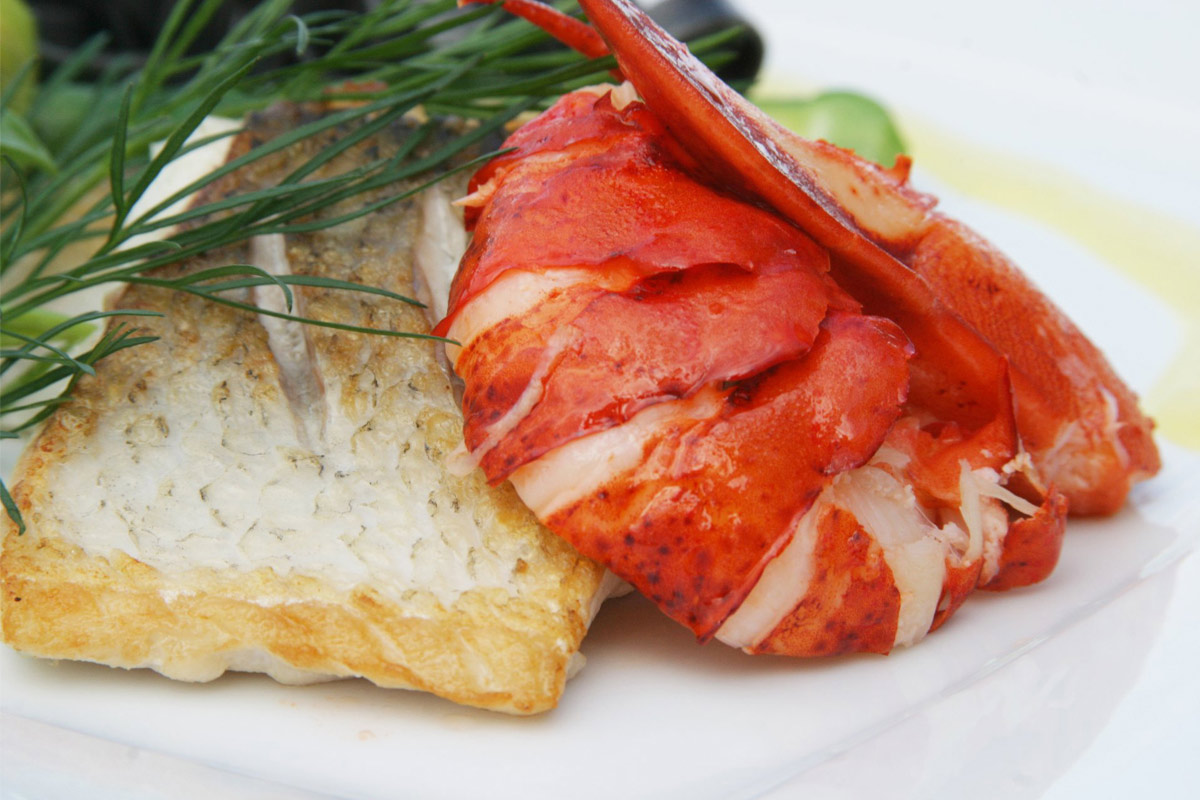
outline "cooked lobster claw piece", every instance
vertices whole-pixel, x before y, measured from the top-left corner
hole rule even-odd
[[[614,53],[622,71],[666,128],[722,184],[763,200],[833,253],[835,278],[869,312],[896,320],[917,347],[916,372],[934,372],[933,386],[965,385],[953,402],[978,420],[992,415],[987,400],[995,384],[999,355],[1008,359],[1016,395],[1018,422],[1022,438],[1041,474],[1068,497],[1073,514],[1111,513],[1122,507],[1130,485],[1157,472],[1160,464],[1150,421],[1138,408],[1136,397],[1113,372],[1102,355],[1032,283],[993,248],[962,225],[932,212],[933,200],[912,190],[905,182],[906,168],[888,171],[826,143],[808,141],[788,131],[732,90],[629,0],[579,0],[583,10]]]
[[[725,86],[629,2],[582,1],[631,83],[572,92],[508,139],[509,151],[478,171],[463,202],[473,239],[451,288],[449,313],[435,331],[458,342],[446,349],[464,383],[464,465],[481,467],[493,483],[508,479],[545,525],[634,585],[703,641],[713,637],[750,652],[813,656],[908,646],[945,622],[975,588],[1006,589],[1043,580],[1058,562],[1067,511],[1104,514],[1121,506],[1132,483],[1159,468],[1149,420],[1094,346],[1001,254],[907,185],[908,159],[886,170],[827,143],[806,141],[783,129]],[[532,0],[512,0],[505,6],[552,28],[567,41],[581,38],[573,23],[540,16]]]

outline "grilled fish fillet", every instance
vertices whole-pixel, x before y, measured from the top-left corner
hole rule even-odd
[[[604,571],[539,525],[507,485],[489,488],[480,472],[452,474],[445,459],[461,442],[461,415],[434,343],[303,326],[145,286],[125,289],[117,306],[165,311],[165,318],[138,322],[159,340],[110,356],[48,421],[20,459],[12,486],[29,529],[21,536],[8,521],[0,563],[0,622],[5,642],[27,654],[152,669],[179,680],[210,681],[228,670],[262,671],[285,683],[359,675],[381,686],[426,690],[457,702],[519,714],[554,707],[600,597]],[[266,269],[346,279],[414,296],[413,254],[455,249],[424,236],[442,199],[402,201],[326,231],[261,238],[170,267],[172,274],[232,263],[254,263]],[[427,333],[430,325],[421,309],[371,295],[297,286],[296,300],[305,315],[357,325]],[[233,174],[208,190],[218,197],[274,184],[323,143],[309,140]],[[231,146],[231,157],[304,121],[314,110],[287,105],[255,118]],[[321,173],[346,169],[395,149],[411,130],[397,123]],[[237,297],[267,309],[284,305],[278,287],[258,287]]]

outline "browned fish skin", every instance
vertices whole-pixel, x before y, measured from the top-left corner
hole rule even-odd
[[[149,667],[183,680],[210,680],[228,669],[262,670],[289,682],[325,675],[363,676],[380,685],[428,690],[457,702],[526,714],[554,707],[587,625],[603,571],[539,525],[507,486],[490,489],[478,472],[462,477],[448,473],[443,459],[461,443],[461,417],[433,342],[359,334],[319,327],[265,329],[258,315],[153,288],[133,286],[120,295],[118,306],[167,311],[167,317],[144,324],[160,340],[107,358],[41,430],[19,465],[13,491],[30,528],[22,537],[8,524],[0,566],[3,638],[18,650],[46,657],[84,659],[122,667]],[[350,280],[413,296],[411,252],[420,222],[414,201],[403,201],[335,228],[286,237],[286,262],[291,272]],[[420,308],[364,294],[296,286],[297,303],[306,316],[358,325],[427,333],[429,324]],[[270,185],[323,144],[310,140],[226,178],[211,189],[221,196]],[[314,114],[290,105],[256,117],[233,145],[233,156]],[[399,123],[313,177],[331,174],[395,150],[408,128]],[[255,260],[248,243],[173,266],[172,273]],[[290,363],[279,343],[299,335],[302,345]],[[323,212],[337,216],[372,198],[359,198]],[[255,302],[247,289],[237,299]]]

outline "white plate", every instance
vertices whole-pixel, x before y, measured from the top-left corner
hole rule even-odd
[[[208,685],[183,685],[149,674],[74,663],[47,664],[4,651],[0,656],[5,712],[271,782],[344,797],[442,797],[549,798],[569,795],[578,798],[716,798],[757,796],[864,744],[906,718],[922,713],[922,736],[902,738],[899,751],[873,762],[873,776],[902,789],[917,775],[960,775],[964,759],[982,756],[1004,726],[1053,711],[1072,723],[1042,728],[1021,743],[1024,752],[1040,753],[1046,766],[1027,779],[1052,779],[1063,765],[1053,749],[1084,747],[1140,669],[1170,585],[1108,610],[1104,625],[1122,631],[1121,647],[1112,650],[1112,635],[1038,652],[1038,648],[1177,558],[1192,545],[1200,523],[1200,471],[1195,460],[1173,452],[1168,471],[1137,493],[1131,508],[1111,521],[1072,523],[1061,565],[1049,581],[1033,589],[972,597],[947,627],[917,647],[891,655],[802,662],[748,657],[721,646],[702,647],[637,597],[616,601],[600,616],[584,646],[589,662],[554,713],[525,720],[461,708],[422,694],[379,690],[360,680],[300,688],[279,686],[260,676],[228,676]],[[1062,681],[1072,686],[1067,705],[1056,710],[1041,706]],[[975,684],[1015,659],[1007,678],[981,695]],[[42,751],[56,763],[72,758],[69,748]]]
[[[1036,797],[1049,788],[1064,796],[1107,773],[1089,754],[1130,746],[1128,697],[1143,698],[1147,679],[1167,664],[1180,675],[1199,638],[1178,620],[1195,621],[1179,600],[1198,596],[1191,584],[1178,586],[1176,574],[1200,578],[1195,555],[1177,572],[1172,566],[1194,547],[1200,527],[1200,457],[1168,447],[1166,471],[1136,492],[1128,510],[1111,520],[1071,522],[1062,562],[1049,581],[1032,589],[972,597],[949,625],[916,648],[891,655],[808,662],[746,657],[714,644],[702,648],[637,597],[607,605],[583,646],[589,662],[555,712],[532,719],[515,719],[458,707],[425,695],[376,689],[361,680],[294,689],[258,676],[231,676],[197,687],[92,665],[38,662],[0,650],[3,790],[12,797],[306,797],[316,793],[347,797],[644,798],[843,797],[888,792],[891,797]],[[1162,303],[1050,228],[954,194],[918,173],[917,182],[1011,253],[1079,320],[1141,392],[1152,386],[1174,353],[1183,325]],[[793,6],[756,4],[781,65],[824,82],[864,86],[930,118],[968,73],[977,81],[969,103],[1044,110],[1056,96],[1069,108],[1089,108],[1096,94],[1056,82],[1024,98],[989,78],[1003,66],[985,46],[1006,34],[978,19],[970,32],[984,48],[947,47],[964,67],[939,77],[936,54],[916,50],[902,74],[887,69],[889,57],[902,60],[904,40],[937,39],[945,18],[939,30],[878,16],[879,4],[850,3],[842,13],[825,5],[818,25],[826,34],[867,29],[876,71],[826,40],[820,69],[795,63],[808,48],[778,46],[784,30],[811,33]],[[1194,164],[1183,163],[1183,176],[1155,172],[1156,153],[1100,175],[1067,151],[1079,120],[1036,120],[1048,132],[1041,152],[1035,136],[1004,139],[1026,157],[1041,155],[1102,184],[1136,174],[1139,191],[1187,217],[1195,207],[1172,204]],[[1085,151],[1120,152],[1125,132],[1143,125],[1187,133],[1192,121],[1130,119],[1116,129],[1097,128]],[[946,125],[991,147],[1005,137],[982,111]],[[1155,684],[1150,694],[1157,710],[1179,698],[1181,720],[1198,711],[1196,690]],[[1196,724],[1171,718],[1148,729],[1157,758],[1186,751],[1157,748],[1157,738],[1197,733]],[[1057,64],[1027,62],[1017,82],[1053,72]],[[1158,102],[1159,84],[1137,108]],[[1114,745],[1107,742],[1116,723],[1124,724]],[[905,7],[919,21],[924,3]]]

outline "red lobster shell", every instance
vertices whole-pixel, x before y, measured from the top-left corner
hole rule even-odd
[[[464,382],[465,446],[493,482],[509,479],[546,525],[639,589],[703,640],[716,637],[750,651],[808,655],[891,650],[941,625],[975,587],[1010,588],[1046,578],[1057,560],[1067,510],[1102,514],[1119,508],[1131,483],[1159,468],[1149,422],[1096,349],[1014,266],[967,228],[933,211],[934,200],[907,187],[907,162],[887,171],[830,145],[793,136],[737,96],[629,3],[586,0],[582,3],[644,103],[627,88],[573,92],[509,139],[511,151],[477,173],[467,204],[474,237],[452,288],[449,315],[438,330],[462,344],[448,349]]]

